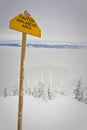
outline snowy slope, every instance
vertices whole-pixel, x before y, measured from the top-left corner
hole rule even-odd
[[[80,80],[82,81],[82,86],[83,88],[87,86],[87,70],[86,72],[87,64],[87,60],[86,62],[87,54],[87,50],[86,48],[76,49],[56,49],[50,48],[52,49],[44,48],[28,48],[26,49],[25,66],[25,71],[24,88],[34,88],[39,81],[43,81],[45,85],[45,86],[49,86],[49,83],[53,89],[54,87],[58,92],[63,94],[65,95],[74,96],[73,93],[77,85]],[[1,58],[0,67],[0,95],[4,95],[6,88],[8,91],[8,93],[12,93],[12,92],[14,88],[18,89],[19,80],[20,64],[20,47],[6,47],[1,46],[0,49],[0,60]],[[87,94],[85,94],[86,96],[87,98]]]
[[[24,99],[23,119],[23,130],[87,130],[87,105],[81,103],[70,97],[61,96],[59,95],[58,97],[53,100],[49,101],[50,102],[45,102],[41,100],[34,98],[31,96],[25,96]],[[17,128],[17,111],[18,105],[17,107],[18,102],[17,97],[13,97],[9,98],[10,97],[5,98],[1,98],[0,96],[0,130],[16,130]]]
[[[86,130],[87,128],[87,105],[78,101],[74,99],[73,94],[73,92],[75,89],[78,82],[79,81],[81,81],[81,88],[83,91],[83,88],[87,86],[87,71],[86,73],[87,63],[86,59],[87,57],[87,50],[85,49],[78,49],[73,50],[67,49],[58,49],[60,50],[53,49],[33,48],[27,48],[26,51],[25,66],[25,70],[24,89],[29,88],[34,89],[34,87],[39,88],[38,84],[41,80],[43,82],[42,86],[47,86],[50,84],[51,87],[56,89],[59,93],[59,95],[51,100],[45,101],[41,99],[32,97],[33,96],[25,96],[24,100],[23,121],[23,130]],[[5,91],[8,91],[11,95],[15,88],[18,89],[18,85],[20,66],[20,48],[8,47],[0,47],[0,61],[1,59],[0,66],[0,95],[5,95]],[[0,130],[16,130],[17,128],[17,118],[18,98],[16,97],[8,97],[4,98],[0,97]],[[62,96],[60,94],[62,94],[66,96]]]

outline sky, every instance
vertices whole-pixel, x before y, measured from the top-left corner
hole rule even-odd
[[[9,29],[9,20],[21,13],[24,13],[24,10],[28,10],[30,13],[35,19],[41,29],[42,35],[41,39],[30,35],[27,36],[27,39],[34,40],[45,40],[62,41],[81,42],[87,42],[87,0],[0,0],[0,40],[20,40],[22,35],[22,33],[14,30]]]

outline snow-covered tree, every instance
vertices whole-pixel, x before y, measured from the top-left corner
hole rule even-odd
[[[25,94],[30,95],[32,95],[32,91],[30,87],[24,90],[25,92]]]
[[[4,91],[4,97],[8,96],[7,92],[7,88],[5,88]]]
[[[51,84],[48,85],[42,81],[41,80],[39,81],[38,82],[35,86],[32,94],[34,97],[41,98],[46,101],[49,100],[53,99],[55,96],[55,91],[50,87],[53,87],[49,85]]]
[[[50,87],[48,87],[48,99],[52,99],[52,92]]]
[[[18,79],[14,84],[12,89],[11,96],[17,96],[19,92],[19,90]]]
[[[74,92],[75,96],[76,99],[87,104],[87,87],[84,80],[84,82],[82,82],[81,78],[80,81],[79,79],[76,87],[76,88]]]
[[[79,80],[77,84],[76,88],[74,92],[75,94],[75,98],[79,100],[80,101],[84,100],[83,99],[83,92],[81,80]]]
[[[48,87],[48,98],[49,100],[53,99],[56,95],[57,93],[53,90],[55,89],[51,88],[50,84]]]
[[[41,81],[39,81],[35,86],[32,94],[33,96],[38,97],[40,98],[43,94],[44,96],[44,90],[45,86],[43,82]]]
[[[83,99],[84,103],[86,103],[87,105],[87,87],[84,87],[83,92]]]

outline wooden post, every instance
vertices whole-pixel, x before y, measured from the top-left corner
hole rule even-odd
[[[17,130],[22,130],[22,121],[23,117],[22,119],[23,113],[23,87],[24,71],[24,61],[25,57],[26,45],[26,34],[30,34],[34,36],[41,37],[41,31],[39,27],[33,17],[31,17],[30,13],[26,10],[25,9],[24,14],[19,14],[19,15],[15,17],[10,20],[10,26],[9,24],[10,29],[12,29],[18,31],[23,32],[22,35],[22,42],[21,55],[21,59],[20,72],[20,76],[19,91],[19,97],[18,112],[18,119]],[[32,25],[35,24],[35,26]],[[24,27],[25,25],[26,27],[26,28]],[[29,20],[28,18],[29,16]],[[29,25],[28,23],[29,21]],[[24,22],[21,22],[22,21]]]
[[[26,33],[22,33],[22,41],[21,54],[21,58],[20,71],[20,78],[19,91],[19,98],[18,111],[18,123],[17,130],[22,130],[22,126],[23,114],[23,92],[24,94],[23,90],[23,86],[24,74],[24,63],[26,48]]]

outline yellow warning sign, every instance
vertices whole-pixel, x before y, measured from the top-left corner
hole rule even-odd
[[[24,14],[20,14],[18,15],[12,19],[10,21],[10,27],[11,29],[26,33],[27,34],[33,35],[34,36],[41,37],[41,31],[39,27],[33,17],[30,17]]]

